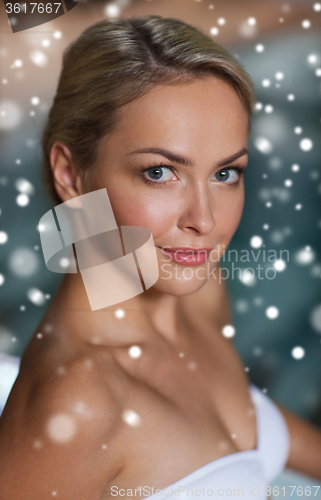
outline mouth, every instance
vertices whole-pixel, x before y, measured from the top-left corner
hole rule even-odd
[[[184,265],[198,265],[202,264],[207,261],[211,252],[214,248],[202,248],[180,247],[168,247],[158,247],[163,254],[169,256],[170,258],[167,262],[171,260],[179,264]]]

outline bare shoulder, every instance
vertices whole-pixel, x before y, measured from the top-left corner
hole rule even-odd
[[[121,431],[121,413],[126,402],[128,390],[127,378],[115,362],[109,350],[95,346],[82,346],[75,350],[66,352],[53,345],[47,350],[43,347],[32,346],[32,341],[22,360],[20,372],[12,390],[0,421],[0,491],[7,500],[34,499],[50,497],[53,491],[59,490],[59,498],[67,499],[72,498],[93,500],[100,497],[106,483],[119,472],[123,464],[122,450],[117,445],[117,439]]]
[[[308,475],[315,479],[321,480],[321,429],[316,426],[307,420],[289,410],[278,402],[274,401],[283,415],[289,432],[290,444],[289,454],[287,460],[286,466],[291,468],[297,471]]]

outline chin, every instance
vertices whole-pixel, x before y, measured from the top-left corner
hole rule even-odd
[[[202,288],[208,280],[209,274],[212,270],[213,264],[209,270],[208,265],[196,266],[191,266],[173,265],[169,264],[166,268],[160,269],[159,278],[158,280],[152,288],[160,292],[170,294],[170,295],[181,296],[193,294]]]

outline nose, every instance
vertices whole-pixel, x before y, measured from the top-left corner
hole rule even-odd
[[[212,194],[208,186],[203,186],[199,184],[190,189],[185,193],[185,197],[181,214],[178,221],[178,227],[184,231],[193,231],[199,234],[205,235],[211,232],[216,224],[213,211],[213,203]]]

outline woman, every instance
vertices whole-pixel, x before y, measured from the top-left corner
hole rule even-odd
[[[267,485],[286,465],[320,480],[321,432],[276,404],[250,383],[232,343],[221,331],[231,321],[226,292],[218,278],[218,263],[240,222],[244,201],[243,175],[247,164],[247,143],[254,100],[254,84],[238,61],[199,30],[175,19],[151,16],[102,22],[87,29],[65,52],[58,88],[43,137],[47,180],[56,205],[105,188],[118,226],[141,226],[151,230],[158,260],[159,278],[152,288],[120,304],[92,311],[80,274],[66,274],[54,298],[22,357],[20,372],[0,421],[0,495],[7,500],[56,498],[86,500],[120,497],[231,496],[266,498],[270,493]]]

